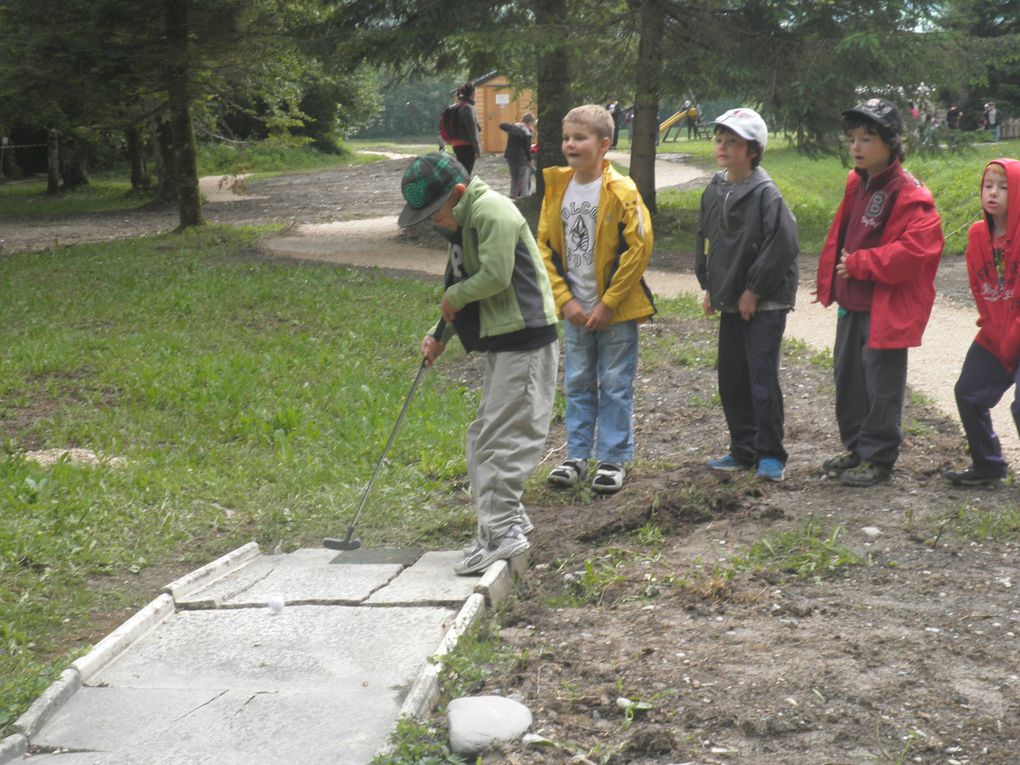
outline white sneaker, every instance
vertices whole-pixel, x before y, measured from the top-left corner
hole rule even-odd
[[[461,553],[464,558],[471,556],[476,550],[485,546],[483,542],[477,537],[471,542],[461,548]],[[523,520],[517,525],[525,535],[530,535],[535,529],[535,525],[526,515]]]
[[[495,562],[499,560],[506,560],[522,553],[530,548],[530,544],[526,536],[519,526],[515,525],[501,538],[492,542],[487,546],[483,546],[479,543],[458,563],[454,565],[454,572],[458,575],[468,575],[482,572]]]

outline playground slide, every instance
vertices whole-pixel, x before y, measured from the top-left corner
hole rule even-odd
[[[668,130],[682,120],[688,112],[688,108],[684,108],[674,114],[659,124],[659,132],[661,133]]]

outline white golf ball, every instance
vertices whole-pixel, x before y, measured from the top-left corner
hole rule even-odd
[[[285,597],[281,594],[274,594],[269,597],[267,601],[267,607],[273,614],[277,614],[281,612],[286,604]]]

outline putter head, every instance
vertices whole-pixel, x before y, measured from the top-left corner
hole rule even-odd
[[[362,546],[361,539],[352,539],[348,537],[343,539],[337,538],[324,538],[322,541],[323,546],[330,549],[345,551],[356,550]]]

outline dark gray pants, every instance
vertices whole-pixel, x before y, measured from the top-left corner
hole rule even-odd
[[[1011,406],[1013,418],[1020,434],[1020,366],[1011,372],[1006,370],[993,355],[975,341],[968,352],[955,389],[955,393],[958,409],[970,449],[973,463],[982,475],[1005,477],[1007,470],[1007,464],[1003,457],[999,438],[994,429],[989,410],[997,405],[1005,393],[1012,387],[1016,388],[1015,398]]]
[[[906,384],[907,349],[872,349],[867,346],[870,327],[870,313],[842,311],[838,319],[834,355],[834,375],[836,391],[836,415],[842,441],[845,447],[863,460],[891,468],[896,461],[902,439],[901,423]]]
[[[750,321],[745,321],[737,313],[723,313],[720,320],[718,354],[718,380],[720,396],[730,434],[730,453],[742,463],[752,465],[762,458],[776,458],[785,465],[788,455],[783,445],[784,433],[784,404],[779,379],[781,344],[787,320],[787,310],[759,311]]]

